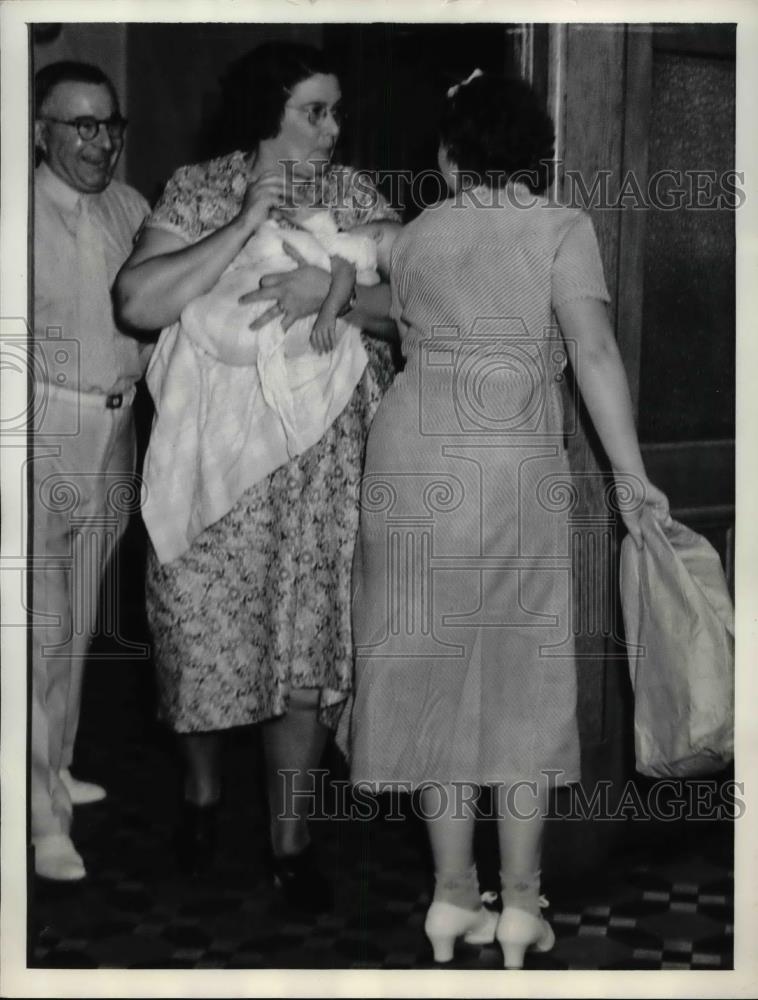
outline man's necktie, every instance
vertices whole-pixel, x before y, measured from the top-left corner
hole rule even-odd
[[[94,216],[94,209],[88,197],[81,197],[78,204],[79,210],[76,222],[76,242],[78,285],[77,291],[80,350],[81,381],[85,386],[89,384],[110,387],[117,378],[116,356],[114,348],[112,330],[112,308],[102,231]]]

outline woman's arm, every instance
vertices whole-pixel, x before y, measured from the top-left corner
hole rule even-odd
[[[193,299],[209,291],[251,234],[235,219],[233,223],[218,230],[201,241],[189,246],[177,235],[155,228],[145,227],[132,253],[117,276],[113,291],[116,314],[121,323],[137,330],[156,330],[175,322],[186,305]]]
[[[113,294],[117,317],[121,323],[136,330],[155,330],[176,321],[184,308],[191,300],[209,291],[245,243],[267,217],[271,207],[286,197],[287,179],[279,174],[264,174],[248,188],[239,214],[231,221],[200,241],[188,246],[179,236],[154,228],[146,227],[116,279]]]
[[[331,279],[329,272],[308,263],[292,245],[284,241],[283,246],[288,255],[298,263],[298,269],[266,275],[261,279],[259,289],[243,295],[239,300],[241,304],[259,301],[274,301],[273,305],[251,324],[251,330],[258,330],[276,316],[280,317],[285,331],[297,319],[317,313],[329,290]],[[374,286],[356,286],[356,304],[345,316],[350,322],[382,339],[392,340],[396,335],[395,323],[389,318],[391,298],[388,284],[379,284]]]
[[[669,518],[667,498],[647,478],[636,432],[628,384],[623,364],[604,305],[598,299],[584,298],[557,306],[555,310],[564,338],[576,344],[575,376],[588,411],[612,466],[615,477],[629,486],[639,504],[636,510],[621,514],[637,545],[641,543],[639,519],[643,503],[651,505],[656,516],[665,521]]]
[[[356,300],[353,309],[347,313],[345,318],[362,329],[383,340],[394,340],[397,336],[397,329],[394,321],[390,319],[391,295],[389,284],[381,283],[373,286],[356,286]]]
[[[382,339],[393,340],[397,335],[397,330],[394,322],[390,319],[391,295],[389,286],[386,281],[389,277],[391,251],[395,241],[402,231],[402,224],[391,220],[379,220],[352,228],[350,233],[360,233],[365,230],[377,242],[377,259],[379,270],[385,281],[378,285],[359,287],[356,291],[355,307],[348,313],[348,318],[355,324]]]
[[[297,319],[317,313],[329,289],[331,276],[324,270],[307,264],[293,247],[284,242],[284,249],[298,264],[297,270],[267,275],[262,278],[259,289],[240,298],[242,304],[254,301],[269,301],[273,303],[251,327],[254,331],[277,316],[285,330]],[[339,190],[341,204],[352,203],[355,210],[353,220],[356,224],[349,227],[346,232],[353,233],[377,225],[382,236],[377,255],[388,258],[383,263],[388,264],[389,248],[400,227],[395,213],[381,194],[368,183],[366,177],[348,169],[342,173]],[[390,317],[391,295],[388,285],[357,286],[354,307],[345,315],[348,320],[365,331],[385,340],[394,340],[397,336],[397,329]]]

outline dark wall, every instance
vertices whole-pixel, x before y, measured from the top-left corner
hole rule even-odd
[[[218,97],[218,78],[231,61],[262,42],[278,39],[306,42],[321,47],[323,26],[316,24],[187,23],[183,24],[130,24],[127,28],[127,89],[129,97],[129,138],[126,154],[126,178],[152,202],[177,167],[197,160],[201,133]]]
[[[218,77],[232,60],[262,42],[273,39],[299,40],[325,48],[340,71],[345,105],[349,115],[337,155],[342,161],[364,169],[421,171],[435,168],[437,145],[435,111],[448,86],[463,79],[476,67],[498,71],[515,71],[514,29],[508,24],[384,24],[250,24],[136,24],[127,26],[127,83],[130,125],[126,159],[127,179],[153,201],[175,167],[201,158],[202,134],[218,98]]]
[[[404,204],[407,222],[425,205],[439,199],[443,193],[438,179],[427,175],[437,167],[438,134],[437,127],[438,113],[448,88],[468,77],[475,68],[498,73],[518,73],[513,25],[498,23],[465,24],[379,23],[360,25],[338,25],[325,27],[324,44],[342,70],[344,101],[350,116],[342,138],[342,156],[352,165],[380,172],[405,171],[420,179],[416,186],[398,179],[378,184],[385,194],[392,199],[396,190]]]
[[[639,413],[640,435],[644,442],[677,442],[733,438],[735,394],[735,212],[711,204],[712,193],[722,191],[720,182],[703,190],[702,204],[670,210],[652,209],[646,219]],[[680,33],[673,39],[661,28],[654,33],[652,96],[649,143],[649,176],[668,170],[684,176],[687,171],[711,171],[717,179],[735,168],[735,84],[734,29],[723,25],[718,31]]]

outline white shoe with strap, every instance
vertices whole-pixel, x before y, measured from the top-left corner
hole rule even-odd
[[[555,935],[549,923],[540,915],[536,915],[514,906],[505,906],[497,925],[496,937],[503,950],[505,968],[518,969],[523,968],[525,951],[547,952],[551,950],[555,942]],[[546,908],[549,904],[545,896],[539,896],[539,908]]]
[[[84,805],[100,801],[106,798],[106,790],[101,786],[94,783],[79,780],[73,777],[69,769],[61,769],[59,773],[60,778],[69,795],[73,805]]]
[[[433,949],[435,962],[444,963],[452,960],[456,938],[462,937],[466,943],[482,945],[492,943],[495,938],[495,932],[499,914],[483,905],[477,910],[472,910],[442,901],[432,903],[427,913],[424,929]],[[498,895],[493,892],[482,893],[482,903],[494,903]]]
[[[73,843],[68,835],[61,833],[57,833],[38,838],[34,841],[35,861],[35,871],[38,876],[49,879],[60,881],[74,881],[82,879],[87,875],[83,860],[74,847]]]

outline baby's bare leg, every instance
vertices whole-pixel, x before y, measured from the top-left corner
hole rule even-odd
[[[336,330],[336,321],[348,308],[355,286],[356,271],[354,265],[338,255],[330,257],[331,267],[331,282],[329,290],[316,317],[310,339],[311,346],[319,354],[333,350],[337,343]]]

